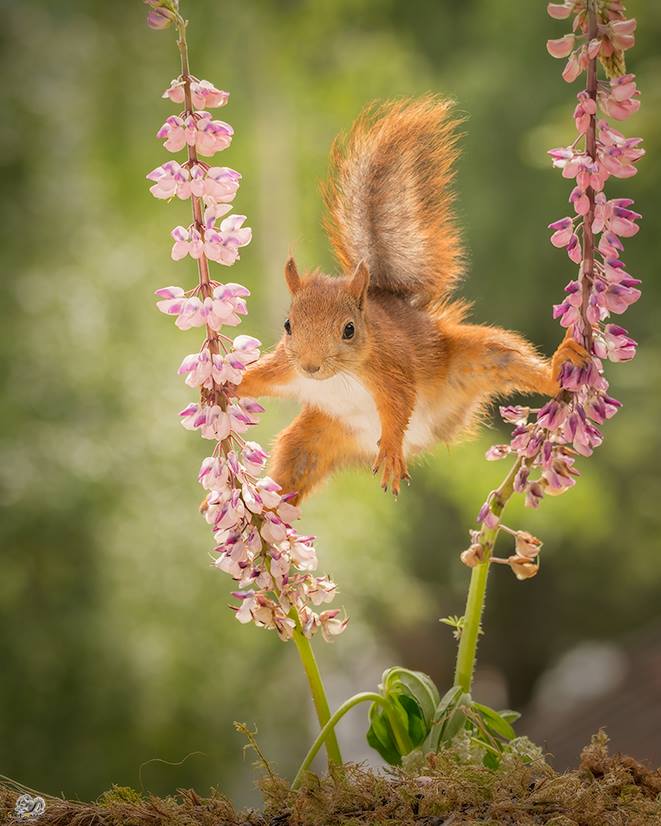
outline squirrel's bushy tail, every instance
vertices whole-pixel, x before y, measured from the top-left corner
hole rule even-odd
[[[364,258],[370,272],[370,285],[408,298],[414,303],[424,305],[444,300],[461,277],[463,269],[460,235],[452,209],[454,197],[450,186],[454,175],[453,164],[457,157],[457,127],[462,120],[453,114],[453,102],[431,95],[416,99],[407,99],[372,105],[363,111],[348,134],[337,136],[331,151],[329,178],[322,189],[327,211],[325,226],[336,256],[344,271],[349,272]]]

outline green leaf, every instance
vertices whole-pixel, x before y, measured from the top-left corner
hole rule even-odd
[[[521,713],[513,710],[506,709],[498,712],[501,717],[511,724],[515,723],[517,721],[521,718]]]
[[[399,765],[401,762],[401,756],[398,750],[392,733],[392,729],[383,709],[380,705],[373,703],[370,708],[369,713],[370,726],[367,733],[367,743],[378,752],[385,761],[392,765]]]
[[[406,726],[411,740],[414,747],[423,742],[428,733],[429,729],[423,717],[419,704],[413,699],[407,695],[403,694],[396,697],[395,701],[403,708],[406,715]]]
[[[457,704],[454,709],[449,715],[447,721],[443,727],[440,737],[440,743],[449,744],[453,739],[466,724],[466,709],[470,704],[470,695],[466,694],[462,694]]]
[[[368,743],[385,761],[391,765],[401,765],[401,759],[399,754],[394,745],[389,747],[384,745],[378,737],[376,737],[373,726],[369,727],[366,738]]]
[[[497,769],[500,763],[500,758],[490,750],[486,750],[483,758],[483,762],[484,766],[493,770]]]
[[[384,696],[388,697],[392,695],[407,695],[417,702],[427,727],[431,726],[439,699],[439,693],[432,679],[427,675],[421,672],[414,671],[400,667],[393,667],[383,673],[381,686]]]
[[[460,686],[453,686],[444,695],[440,700],[437,706],[432,725],[428,736],[423,746],[424,752],[438,752],[440,747],[443,731],[449,717],[462,695],[462,690]]]
[[[477,702],[473,702],[472,706],[481,716],[485,724],[489,729],[507,740],[511,740],[515,738],[516,734],[510,723],[494,710]]]
[[[454,686],[448,690],[441,700],[439,702],[436,711],[435,719],[440,719],[443,715],[450,707],[454,706],[462,695],[462,690],[460,686]]]

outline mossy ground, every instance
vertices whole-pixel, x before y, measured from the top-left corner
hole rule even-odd
[[[514,824],[525,826],[661,826],[661,770],[653,771],[629,757],[609,754],[604,737],[598,735],[582,754],[578,769],[558,775],[544,760],[526,764],[516,757],[496,771],[462,764],[451,754],[430,757],[422,771],[416,776],[400,771],[378,773],[356,765],[345,766],[320,779],[310,773],[300,791],[291,792],[286,782],[268,773],[263,782],[264,810],[238,812],[218,791],[205,798],[188,789],[168,798],[147,797],[128,789],[115,787],[91,804],[46,797],[47,811],[35,822],[42,826],[341,826],[372,824],[379,826],[507,826]],[[0,823],[12,823],[15,800],[23,790],[6,784],[0,787]]]

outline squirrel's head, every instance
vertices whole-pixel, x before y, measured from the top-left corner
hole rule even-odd
[[[289,313],[284,325],[285,330],[284,343],[288,356],[302,376],[320,380],[329,378],[339,372],[358,366],[365,357],[367,346],[365,311],[369,274],[365,263],[359,264],[352,276],[344,277],[330,277],[316,271],[300,278],[294,259],[290,257],[285,266],[285,278],[292,298]]]

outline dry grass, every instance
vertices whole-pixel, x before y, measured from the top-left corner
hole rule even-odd
[[[236,811],[228,800],[215,791],[208,797],[201,797],[191,790],[180,790],[175,797],[159,798],[116,787],[91,804],[46,797],[47,812],[35,822],[42,826],[341,826],[478,826],[538,826],[661,826],[661,770],[653,771],[629,757],[609,754],[604,736],[598,734],[583,752],[578,769],[559,775],[543,761],[528,763],[513,758],[497,771],[462,764],[450,753],[431,757],[417,776],[401,771],[378,773],[357,765],[346,765],[321,778],[310,774],[299,792],[292,793],[285,781],[270,775],[261,783],[265,801],[263,811]],[[0,823],[11,823],[16,797],[24,790],[7,783],[0,787]]]

